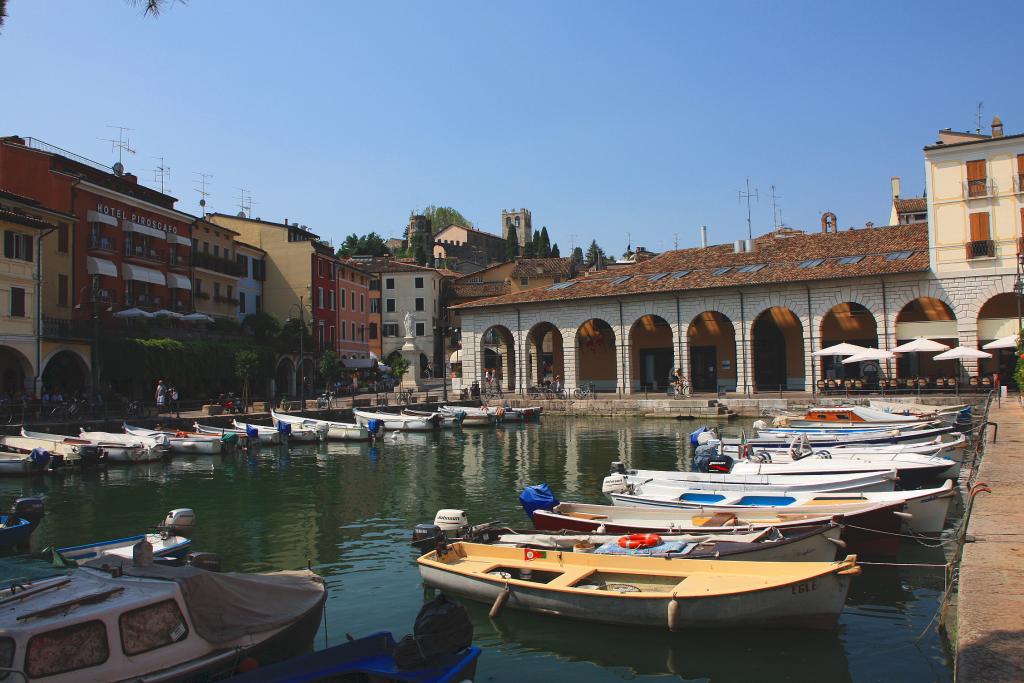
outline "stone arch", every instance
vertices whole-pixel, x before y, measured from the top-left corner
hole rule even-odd
[[[789,307],[773,306],[764,310],[755,317],[751,326],[751,355],[754,391],[803,390],[805,386],[803,326],[799,317]]]
[[[687,342],[689,354],[691,384],[695,392],[717,392],[723,390],[736,390],[737,382],[737,364],[736,331],[732,320],[724,314],[715,310],[706,310],[696,315],[691,321],[687,330]]]
[[[1024,296],[1011,292],[1004,292],[996,294],[981,302],[977,315],[977,342],[979,348],[991,341],[1005,337],[1019,334],[1022,316],[1024,312]],[[1014,375],[1017,360],[1016,348],[990,350],[992,358],[979,360],[978,367],[981,376],[988,376],[998,373],[1001,383],[1016,387]]]
[[[633,391],[642,390],[660,391],[666,390],[675,364],[674,338],[672,327],[669,322],[659,315],[645,314],[636,319],[629,328],[630,370]]]
[[[908,342],[920,337],[931,339],[952,347],[959,345],[959,336],[956,315],[951,305],[943,298],[922,295],[910,300],[900,308],[895,317],[895,335],[897,344]],[[933,361],[933,353],[911,353],[902,355],[897,362],[897,371],[900,377],[942,377],[955,375],[957,371],[956,361]]]
[[[534,385],[545,385],[558,377],[563,385],[565,381],[565,369],[564,346],[561,331],[553,324],[546,321],[535,323],[530,329],[527,336],[527,376]]]
[[[282,356],[278,361],[275,371],[275,391],[279,394],[287,394],[290,396],[296,396],[295,365],[293,361],[289,356]]]
[[[71,349],[60,349],[53,353],[47,360],[43,367],[42,378],[43,389],[50,392],[58,391],[66,398],[80,394],[87,394],[91,381],[89,364],[79,353]]]
[[[866,347],[879,347],[879,329],[876,317],[868,307],[861,303],[853,301],[843,301],[834,305],[822,316],[819,331],[820,347],[823,348],[841,343],[849,343]],[[844,365],[841,357],[821,357],[821,378],[826,380],[861,376],[879,373],[882,369],[876,364],[867,364]]]
[[[576,377],[578,385],[591,384],[597,391],[616,391],[618,373],[615,330],[608,322],[600,318],[592,318],[587,320],[577,328],[575,340],[576,350]]]
[[[485,329],[480,339],[481,368],[483,369],[481,376],[489,372],[497,385],[504,389],[515,390],[515,341],[512,332],[503,325],[491,325]]]
[[[23,353],[9,346],[0,346],[0,395],[14,399],[20,398],[23,393],[33,394],[34,369],[31,362]]]

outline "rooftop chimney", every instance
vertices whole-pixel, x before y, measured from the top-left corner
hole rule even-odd
[[[708,246],[707,239],[707,229],[706,225],[702,225],[700,233],[701,239],[701,248],[705,248]]]
[[[896,176],[891,176],[891,185],[892,199],[894,200],[899,198],[901,189],[900,184],[900,177]]]
[[[998,116],[995,116],[992,121],[991,128],[991,138],[999,138],[1003,137],[1003,124],[1001,120]]]

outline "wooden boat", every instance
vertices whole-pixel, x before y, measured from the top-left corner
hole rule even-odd
[[[81,429],[80,438],[93,442],[105,450],[109,462],[135,463],[156,461],[168,456],[171,451],[168,437],[162,433],[154,436],[138,436],[129,434],[95,431],[88,431]]]
[[[831,430],[824,433],[806,435],[813,445],[827,447],[844,444],[851,445],[911,443],[924,443],[944,434],[954,431],[954,426],[943,425],[919,429],[887,429],[850,434],[840,434]],[[758,436],[746,440],[746,444],[754,448],[769,447],[788,447],[798,434],[792,433],[759,433]],[[723,438],[722,443],[727,446],[734,446],[742,444],[740,438]]]
[[[436,413],[431,413],[429,417],[421,417],[404,415],[396,413],[374,412],[355,409],[353,411],[358,424],[369,427],[371,421],[377,421],[373,424],[380,424],[385,431],[432,431],[438,429],[442,417]]]
[[[840,562],[821,563],[811,562],[757,563],[682,559],[669,562],[659,558],[605,556],[582,553],[547,552],[469,543],[456,543],[418,558],[423,583],[457,596],[493,604],[491,613],[496,617],[503,607],[604,623],[676,629],[766,626],[821,628],[836,627],[852,577],[860,572],[853,555]]]
[[[462,415],[461,427],[480,427],[493,426],[496,422],[496,415],[487,411],[474,408],[468,408],[461,406],[441,406],[438,411],[443,415]]]
[[[287,424],[281,428],[249,423],[243,423],[233,419],[233,425],[236,429],[247,430],[251,428],[257,429],[259,438],[263,443],[263,437],[273,433],[282,434],[282,429],[287,430],[283,433],[285,439],[295,442],[305,442],[305,443],[322,441],[326,436],[326,429],[316,426],[297,425]]]
[[[940,421],[947,424],[954,424],[965,418],[969,423],[971,408],[969,404],[962,404],[950,406],[935,406],[897,401],[888,401],[880,399],[869,399],[869,405],[871,409],[890,415],[901,415],[913,417],[922,420],[929,420]]]
[[[754,508],[711,514],[692,509],[628,507],[574,503],[560,503],[551,510],[536,509],[531,516],[537,530],[620,534],[643,533],[669,534],[676,533],[743,533],[774,527],[781,528],[813,524],[826,524],[838,516],[814,510],[808,513],[775,513]],[[899,535],[903,520],[899,514],[906,506],[901,502],[872,504],[854,513],[842,515],[838,521],[844,526],[841,537],[852,551],[872,555],[894,556],[898,551],[900,543]]]
[[[353,639],[325,649],[264,667],[230,678],[230,683],[295,683],[299,681],[354,681],[436,683],[454,683],[460,681],[472,681],[476,672],[476,664],[481,652],[480,648],[472,646],[458,653],[437,655],[421,667],[400,668],[395,659],[396,642],[391,633],[381,631],[362,638]]]
[[[494,544],[500,545],[570,552],[593,552],[597,554],[652,556],[669,558],[712,559],[735,561],[830,561],[835,559],[838,548],[845,547],[845,543],[840,541],[841,527],[833,522],[825,524],[803,525],[779,529],[773,527],[745,534],[665,534],[658,537],[660,543],[648,548],[629,549],[622,547],[625,536],[614,534],[562,533],[556,534],[522,531],[496,530]],[[475,541],[472,537],[458,540]]]
[[[625,491],[630,484],[653,480],[664,480],[683,483],[693,489],[755,491],[787,490],[792,491],[894,491],[897,478],[896,472],[892,470],[877,472],[846,474],[783,475],[764,473],[745,474],[730,472],[726,473],[644,470],[629,470],[620,461],[612,462],[612,474],[604,479],[602,492]]]
[[[5,514],[0,514],[0,548],[12,548],[27,546],[32,532],[37,528],[45,513],[41,498],[29,497],[16,500],[9,512]]]
[[[308,425],[318,427],[326,430],[326,438],[332,440],[369,440],[372,436],[367,427],[354,423],[348,423],[296,416],[272,411],[271,416],[276,426],[280,422],[292,424]]]
[[[461,413],[449,415],[438,413],[408,409],[402,409],[402,415],[421,418],[429,418],[435,415],[439,417],[440,428],[445,429],[453,429],[460,425],[465,416],[465,413]]]
[[[797,434],[802,434],[824,436],[842,436],[864,434],[875,434],[895,430],[919,430],[934,427],[938,423],[916,421],[912,423],[900,424],[872,424],[857,425],[843,424],[816,426],[754,426],[759,436],[773,436]]]
[[[48,468],[55,469],[65,466],[91,466],[104,464],[107,458],[106,453],[96,444],[84,439],[23,431],[21,436],[0,436],[0,449],[6,453],[29,454],[36,449],[42,449],[54,457]]]
[[[171,451],[180,453],[212,455],[221,453],[223,449],[223,442],[215,436],[183,431],[174,431],[154,430],[123,424],[123,428],[126,434],[142,437],[157,437],[161,435],[166,437]]]
[[[708,515],[724,512],[752,509],[771,514],[799,513],[804,514],[849,514],[878,503],[902,503],[906,505],[900,516],[904,532],[938,534],[944,529],[947,512],[954,496],[952,481],[948,480],[939,488],[910,491],[817,493],[779,491],[770,493],[720,492],[687,489],[671,483],[652,481],[635,488],[632,493],[610,494],[614,505],[641,507],[692,509]]]
[[[164,681],[207,680],[234,671],[239,662],[249,657],[264,664],[309,651],[320,623],[326,594],[323,581],[311,572],[278,572],[266,574],[211,573],[194,567],[140,566],[110,555],[92,561],[67,575],[26,583],[0,595],[0,631],[9,644],[5,666],[17,673],[13,680],[33,680],[43,678],[54,683],[125,680]]]
[[[217,427],[204,425],[194,422],[193,427],[199,434],[215,435],[220,437],[223,444],[226,444],[232,441],[237,444],[244,446],[248,445],[250,441],[249,435],[243,430],[232,428]],[[268,441],[264,442],[259,436],[258,431],[256,435],[253,439],[253,442],[276,444],[280,444],[280,435],[275,433],[274,436],[267,435]]]
[[[922,418],[916,415],[887,412],[869,407],[857,406],[842,406],[838,407],[817,407],[809,409],[802,415],[798,416],[781,415],[773,420],[773,424],[778,427],[822,427],[848,425],[855,426],[892,425],[916,423],[922,422]]]

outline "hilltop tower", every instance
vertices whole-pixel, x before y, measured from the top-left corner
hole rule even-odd
[[[510,231],[515,230],[517,234],[518,242],[520,246],[520,254],[522,254],[524,245],[528,243],[532,238],[532,223],[531,212],[523,207],[517,210],[503,210],[501,215],[502,235],[504,239],[508,240]]]

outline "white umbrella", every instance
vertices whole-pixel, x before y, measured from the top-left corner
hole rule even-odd
[[[984,349],[1013,349],[1017,347],[1017,343],[1018,335],[1014,335],[1006,336],[986,344],[981,347]]]
[[[969,347],[958,346],[953,348],[948,351],[938,354],[932,358],[935,360],[954,360],[977,359],[983,359],[992,358],[992,354]]]
[[[944,351],[950,348],[949,346],[933,340],[925,338],[917,338],[912,341],[902,344],[894,348],[893,351],[899,353],[924,352],[937,352]]]
[[[896,357],[892,352],[869,347],[866,349],[847,358],[842,361],[843,364],[847,364],[868,361],[875,361],[890,360]]]
[[[810,354],[815,357],[830,356],[849,356],[866,350],[866,347],[862,347],[857,345],[846,343],[839,344],[824,348]]]
[[[152,316],[157,317],[181,318],[183,316],[176,312],[165,309],[161,309],[154,312]]]
[[[199,313],[198,312],[182,316],[181,320],[192,322],[213,322],[213,318],[205,314]]]
[[[154,318],[153,314],[138,308],[130,308],[125,310],[116,312],[112,315],[115,317],[128,319],[133,318]]]

